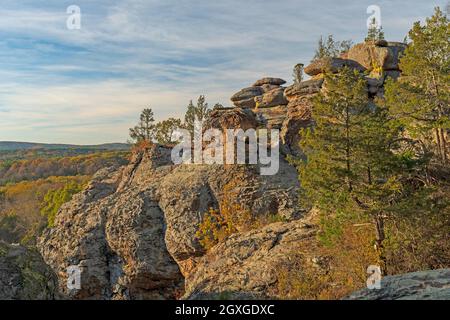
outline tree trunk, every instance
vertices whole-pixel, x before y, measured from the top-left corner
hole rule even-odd
[[[448,159],[447,156],[447,143],[445,135],[444,129],[440,128],[439,131],[440,131],[441,141],[443,157],[444,163],[446,163]]]
[[[441,138],[440,134],[439,129],[436,128],[435,131],[437,145],[438,149],[438,153],[441,161],[444,162],[443,148],[442,147]]]
[[[385,255],[383,241],[384,243],[385,237],[384,220],[381,214],[376,214],[374,218],[374,221],[376,229],[376,249],[378,253],[381,266],[380,266],[382,273],[382,275],[385,275],[387,271],[387,261]]]

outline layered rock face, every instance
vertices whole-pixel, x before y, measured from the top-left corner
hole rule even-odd
[[[256,216],[276,212],[288,221],[293,221],[302,215],[297,205],[298,182],[296,170],[282,159],[278,174],[273,176],[260,176],[257,166],[229,165],[170,165],[170,150],[156,145],[150,150],[146,150],[136,154],[128,166],[121,168],[112,168],[99,171],[88,187],[60,209],[55,221],[55,228],[46,231],[37,244],[45,260],[58,275],[61,290],[68,298],[83,299],[172,299],[180,297],[184,292],[185,278],[199,271],[198,266],[205,252],[195,235],[206,211],[213,206],[217,208],[224,195],[223,191],[226,184],[233,184],[240,206],[251,211]],[[69,267],[77,267],[81,272],[81,289],[70,289],[66,286],[69,275],[67,271]]]
[[[19,245],[12,245],[0,242],[0,300],[52,300],[59,297],[58,290],[58,283],[56,275],[53,272],[44,262],[38,252],[31,250]]]
[[[424,271],[393,276],[384,277],[381,281],[381,288],[372,290],[366,289],[357,292],[350,295],[347,299],[352,300],[450,300],[450,269],[439,269],[441,270]]]

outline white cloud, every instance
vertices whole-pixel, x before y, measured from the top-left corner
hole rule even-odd
[[[66,9],[61,1],[25,1],[20,4],[14,0],[2,0],[0,28],[0,140],[35,140],[80,143],[91,143],[126,139],[127,131],[143,107],[150,105],[159,119],[182,115],[185,105],[200,94],[206,94],[210,103],[220,102],[226,104],[232,93],[264,76],[276,76],[291,80],[291,67],[299,62],[309,62],[319,35],[335,34],[338,39],[362,40],[365,33],[366,9],[372,0],[334,2],[330,0],[286,0],[282,2],[251,0],[247,1],[235,0],[216,1],[204,0],[119,0],[76,1],[82,12],[82,29],[73,31],[66,30]],[[381,6],[383,24],[387,38],[401,41],[413,22],[431,14],[434,4],[421,1],[382,1],[375,3]],[[446,1],[437,1],[442,6]]]

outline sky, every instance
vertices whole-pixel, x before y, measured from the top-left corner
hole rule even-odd
[[[292,67],[299,62],[309,64],[321,35],[333,34],[336,40],[352,39],[354,43],[362,42],[367,32],[368,5],[378,5],[381,10],[381,21],[387,41],[402,41],[414,22],[421,21],[432,14],[435,6],[447,7],[447,0],[426,1],[420,0],[391,1],[341,0],[290,0],[276,1],[254,0],[52,0],[0,0],[0,141],[22,141],[56,143],[91,144],[127,141],[128,129],[136,123],[141,109],[148,107],[153,109],[156,120],[183,116],[187,103],[203,94],[211,106],[218,102],[230,106],[229,96],[265,76],[280,77],[292,83]],[[67,7],[75,5],[81,9],[80,29],[67,28]]]

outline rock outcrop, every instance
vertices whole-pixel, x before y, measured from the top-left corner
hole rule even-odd
[[[189,299],[218,298],[225,292],[231,298],[270,298],[271,289],[276,283],[277,264],[287,260],[298,244],[313,237],[317,230],[303,219],[304,211],[298,206],[299,185],[296,169],[288,163],[285,156],[301,157],[302,153],[299,147],[300,129],[313,125],[312,112],[312,98],[322,90],[325,72],[337,72],[346,66],[365,73],[369,98],[382,94],[386,77],[399,77],[398,58],[404,48],[402,44],[387,42],[358,44],[342,57],[318,60],[304,69],[312,78],[283,88],[285,81],[278,78],[264,78],[241,90],[230,98],[235,107],[214,109],[204,128],[229,129],[280,129],[281,153],[278,173],[272,176],[260,175],[260,165],[226,165],[188,164],[174,165],[170,158],[171,149],[157,145],[135,153],[129,165],[121,168],[111,168],[99,171],[87,188],[62,207],[55,218],[55,227],[45,232],[39,241],[38,247],[44,259],[58,275],[60,290],[66,297],[76,299],[171,299],[183,297]],[[206,253],[195,235],[209,208],[219,208],[229,187],[241,208],[256,218],[272,213],[282,217],[284,222],[276,223],[251,231],[239,230]],[[81,289],[67,289],[67,267],[77,267],[81,272]],[[364,291],[353,296],[363,298],[372,294]],[[386,288],[396,283],[386,278]],[[390,291],[385,296],[397,297],[397,293]],[[437,279],[436,286],[442,285]]]
[[[266,299],[275,297],[270,295],[271,288],[277,283],[279,272],[279,266],[287,262],[300,243],[313,237],[316,231],[314,227],[301,220],[285,223],[275,223],[261,229],[239,234],[232,235],[222,243],[216,246],[207,254],[200,259],[194,272],[187,277],[185,299],[215,299],[219,298],[236,299]]]
[[[352,294],[345,299],[354,300],[450,300],[450,269],[441,269],[439,270],[424,271],[385,277],[381,279],[381,288],[371,290],[365,289]]]
[[[376,43],[361,43],[354,46],[348,51],[347,58],[355,61],[371,72],[374,68],[380,68],[384,70],[399,70],[399,59],[406,47],[406,44],[398,42],[387,42],[380,45]]]
[[[304,69],[305,73],[311,76],[314,76],[328,72],[336,73],[343,68],[346,67],[362,72],[368,69],[357,62],[357,61],[349,59],[335,58],[321,58],[323,59],[318,59],[314,61]]]
[[[298,146],[299,138],[298,131],[312,124],[311,113],[312,98],[322,90],[325,72],[337,73],[344,67],[366,73],[368,96],[372,98],[384,95],[384,82],[389,76],[395,79],[400,76],[399,59],[405,48],[406,44],[395,42],[380,41],[360,43],[354,46],[341,57],[326,58],[314,60],[302,70],[313,78],[283,88],[285,81],[278,78],[266,77],[257,81],[250,87],[242,89],[231,97],[231,101],[237,109],[245,109],[247,114],[251,114],[251,118],[256,119],[256,124],[252,123],[253,128],[268,128],[279,129],[281,134],[282,153],[297,156],[303,156]],[[217,115],[221,120],[225,117]]]
[[[44,262],[38,252],[31,250],[19,245],[12,245],[0,242],[0,300],[51,300],[59,298],[57,277],[52,271]]]
[[[170,155],[165,147],[153,146],[151,150],[145,150],[136,154],[127,167],[106,169],[99,172],[87,188],[62,207],[55,220],[55,227],[46,231],[37,244],[45,260],[57,274],[60,281],[60,289],[68,298],[81,299],[175,299],[184,292],[185,280],[195,269],[198,261],[205,253],[195,234],[206,212],[212,207],[217,207],[222,200],[225,185],[231,185],[241,207],[249,211],[255,216],[271,213],[278,214],[288,221],[298,219],[302,214],[297,198],[299,185],[296,170],[285,161],[281,160],[279,173],[273,176],[261,176],[257,165],[174,165],[170,163]],[[69,289],[65,286],[68,276],[67,267],[78,267],[81,271],[81,289]]]

